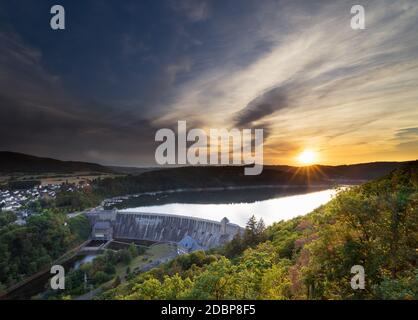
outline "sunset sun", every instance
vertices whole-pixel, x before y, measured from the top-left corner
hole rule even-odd
[[[305,165],[309,165],[313,164],[317,157],[316,153],[313,151],[309,150],[305,150],[299,154],[297,158],[297,159],[300,163]]]

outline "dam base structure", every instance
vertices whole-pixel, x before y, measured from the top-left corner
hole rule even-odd
[[[222,245],[232,240],[236,234],[242,232],[242,228],[236,224],[230,223],[227,218],[223,218],[220,222],[204,219],[179,215],[151,213],[119,211],[115,210],[102,210],[89,212],[87,215],[92,226],[91,240],[97,240],[110,241],[114,239],[146,241],[164,243],[176,243],[187,252],[198,250],[205,250]]]

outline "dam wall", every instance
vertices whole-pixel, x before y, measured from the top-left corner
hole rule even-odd
[[[221,245],[231,240],[236,234],[242,230],[238,225],[230,223],[226,217],[221,222],[179,215],[149,213],[135,212],[122,212],[114,210],[111,211],[98,211],[89,213],[88,216],[93,226],[93,230],[92,239],[97,235],[106,235],[108,238],[110,233],[114,239],[128,239],[143,240],[159,242],[174,242],[178,243],[186,237],[191,237],[200,246],[207,249]],[[104,221],[110,230],[99,230],[105,226]]]

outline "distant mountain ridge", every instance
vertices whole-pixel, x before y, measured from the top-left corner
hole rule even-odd
[[[32,173],[46,173],[51,172],[58,173],[81,172],[87,171],[89,172],[118,173],[132,175],[137,175],[152,180],[161,179],[165,182],[169,182],[181,181],[188,178],[192,181],[199,178],[213,180],[220,180],[233,181],[237,183],[244,178],[244,166],[194,166],[163,168],[150,168],[106,166],[94,163],[75,161],[65,161],[44,157],[40,157],[14,152],[4,151],[0,151],[0,173],[11,173],[15,172]],[[410,162],[373,162],[358,164],[333,166],[323,165],[313,165],[309,171],[310,178],[314,181],[319,182],[329,179],[334,180],[371,180],[382,176]],[[291,180],[296,183],[301,182],[305,179],[308,173],[306,168],[284,165],[265,165],[261,175],[252,177],[246,176],[245,181],[255,181],[269,183],[276,181],[284,183]]]
[[[230,185],[241,185],[246,183],[253,184],[304,184],[305,182],[312,183],[326,183],[332,181],[363,181],[375,179],[385,175],[392,171],[407,165],[412,162],[409,161],[405,162],[376,162],[359,164],[334,166],[320,165],[314,165],[306,167],[299,167],[283,165],[270,165],[264,166],[262,174],[253,176],[246,176],[244,173],[244,166],[193,166],[173,168],[167,168],[145,172],[137,177],[143,181],[147,180],[151,182],[160,180],[165,183],[188,182],[192,184],[196,183],[200,180],[215,185],[226,183]]]
[[[163,168],[155,167],[133,167],[113,166],[106,166],[109,168],[113,171],[121,174],[136,175],[143,174],[141,173],[152,171],[159,170]]]
[[[331,166],[327,165],[314,165],[311,167],[317,176],[318,175],[331,179],[370,180],[380,177],[413,161],[407,161],[405,162],[375,162],[355,164]],[[301,167],[283,166],[277,165],[279,166],[265,166],[265,168],[270,168],[274,170],[289,172],[295,172],[302,169]]]
[[[18,172],[27,173],[48,173],[52,172],[57,173],[84,172],[91,172],[112,173],[113,171],[109,168],[98,164],[85,162],[73,161],[63,161],[55,159],[34,156],[20,153],[5,151],[0,151],[0,173],[14,173]]]
[[[332,186],[344,184],[360,184],[369,180],[381,177],[396,169],[406,166],[411,162],[390,162],[382,163],[376,163],[341,166],[324,166],[316,165],[308,167],[274,166],[266,166],[260,175],[250,176],[244,175],[244,166],[217,166],[168,168],[161,170],[150,171],[137,175],[130,175],[97,181],[95,186],[98,193],[106,197],[111,197],[148,192],[187,189],[216,188],[266,186],[280,186],[286,188],[290,186],[305,187],[315,186],[320,187]]]

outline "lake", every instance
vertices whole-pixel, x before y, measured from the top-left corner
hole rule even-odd
[[[224,217],[228,218],[230,222],[245,226],[250,216],[254,214],[258,219],[262,217],[266,225],[283,220],[287,220],[310,212],[331,200],[333,196],[337,193],[336,189],[320,187],[316,188],[266,188],[261,187],[235,190],[207,190],[148,194],[144,195],[138,195],[133,199],[126,199],[116,206],[123,211],[128,211],[154,213],[164,213],[189,216],[219,221]]]

